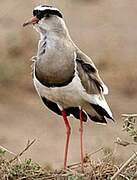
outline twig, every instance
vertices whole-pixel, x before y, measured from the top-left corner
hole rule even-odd
[[[97,151],[87,154],[85,158],[88,157],[89,157],[95,154],[104,149],[103,147],[96,150]],[[68,165],[68,168],[70,168],[74,166],[77,166],[81,164],[81,162],[78,162],[74,163],[70,165]]]
[[[15,156],[16,154],[2,146],[0,146],[0,149],[2,149],[7,152]]]
[[[132,165],[125,170],[128,171],[131,169],[135,168],[136,166],[136,164],[134,164]]]
[[[122,117],[137,117],[137,114],[122,114]]]
[[[18,155],[13,152],[2,146],[0,146],[0,149],[2,149],[10,154],[15,155],[13,156],[17,156]],[[18,158],[16,159],[20,162],[22,161]]]
[[[91,156],[105,149],[104,148],[104,147],[97,149],[96,151],[88,154],[88,156]]]
[[[137,156],[137,152],[135,152],[123,165],[111,178],[111,180],[113,180],[121,173],[123,169],[131,163]]]
[[[25,176],[17,179],[18,180],[30,179],[34,179],[34,178],[38,180],[39,178],[41,180],[52,179],[56,177],[56,175],[52,175],[46,176],[48,175],[43,175],[43,177],[37,177],[37,175],[33,175],[29,176]]]
[[[126,179],[127,180],[131,180],[129,178],[122,174],[119,174],[120,177],[121,175],[121,177]]]
[[[37,139],[32,140],[31,142],[28,140],[27,144],[24,150],[23,150],[13,158],[9,161],[10,163],[19,158],[19,157],[23,155],[23,153],[27,151],[30,147],[31,146],[33,145],[36,140]]]
[[[135,145],[137,145],[137,143],[135,142],[130,142],[122,140],[118,137],[114,143],[115,143],[122,146]]]

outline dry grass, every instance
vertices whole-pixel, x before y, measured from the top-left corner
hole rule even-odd
[[[9,160],[6,159],[5,155],[5,151],[1,151],[0,154],[0,179],[3,180],[7,180],[5,179],[12,180],[16,180],[14,179],[21,180],[25,180],[25,179],[29,180],[38,179],[42,180],[47,179],[70,179],[74,180],[91,179],[109,179],[117,170],[117,169],[114,164],[114,160],[112,157],[106,158],[102,160],[97,162],[93,162],[89,157],[89,156],[86,157],[84,165],[84,172],[81,171],[81,168],[80,163],[71,165],[65,170],[59,169],[61,170],[52,170],[48,167],[44,168],[39,165],[40,164],[35,163],[30,159],[23,161],[25,162],[20,162],[17,158],[13,161]]]
[[[58,180],[115,180],[113,179],[122,180],[135,180],[137,177],[137,152],[133,152],[133,154],[127,161],[120,164],[118,159],[115,157],[115,153],[116,149],[113,150],[113,151],[108,148],[101,148],[94,152],[86,155],[84,159],[84,173],[81,169],[81,163],[75,163],[68,166],[66,170],[61,169],[57,170],[52,170],[50,166],[45,167],[41,167],[39,164],[35,163],[30,159],[24,160],[26,161],[21,162],[20,157],[34,144],[35,140],[28,142],[25,148],[19,153],[17,155],[8,150],[3,147],[0,147],[0,179],[3,180],[44,180],[49,179]],[[123,130],[127,132],[132,138],[134,142],[128,142],[124,141],[119,138],[114,142],[118,145],[129,147],[127,146],[131,144],[136,145],[136,134],[137,136],[136,125],[137,121],[136,120],[137,114],[131,115],[124,114],[123,117],[124,118],[123,125]],[[98,153],[101,153],[101,157],[99,160],[93,161],[93,156]],[[10,159],[6,158],[7,153],[11,153],[14,157]]]

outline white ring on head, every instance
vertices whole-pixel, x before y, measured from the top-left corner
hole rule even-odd
[[[41,7],[43,6],[41,5],[38,6],[34,8],[34,10],[38,10],[42,11],[47,10],[55,10],[59,11],[60,10],[54,7],[50,7],[46,6]]]

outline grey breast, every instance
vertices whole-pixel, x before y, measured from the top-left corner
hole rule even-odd
[[[70,83],[72,80],[74,76],[75,69],[74,58],[74,48],[71,43],[72,42],[69,43],[63,40],[59,40],[61,41],[58,41],[48,45],[45,41],[39,43],[38,56],[36,63],[35,61],[35,74],[37,79],[44,85],[48,87],[57,87],[64,86]]]

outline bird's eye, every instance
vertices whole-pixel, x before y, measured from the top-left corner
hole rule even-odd
[[[36,16],[37,15],[39,11],[37,10],[33,10],[33,16]]]
[[[38,19],[42,20],[41,19],[44,17],[44,12],[43,11],[39,11],[37,15],[36,15]]]
[[[35,16],[40,20],[43,18],[45,13],[43,12],[45,11],[35,10],[33,12],[34,17]]]

